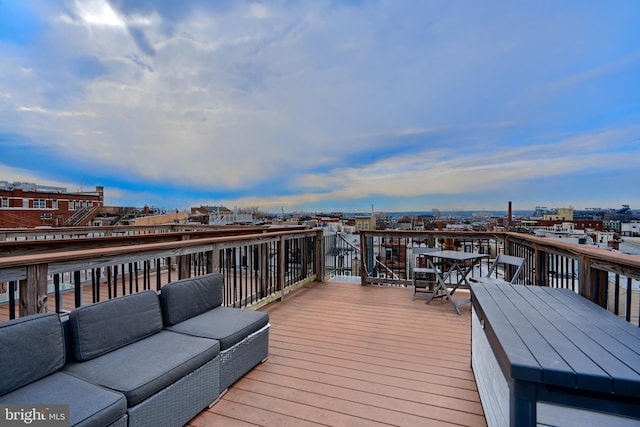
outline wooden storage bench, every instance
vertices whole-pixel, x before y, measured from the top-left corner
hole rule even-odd
[[[472,365],[488,426],[559,426],[596,425],[617,426],[640,425],[640,329],[580,296],[571,290],[530,286],[472,283]]]

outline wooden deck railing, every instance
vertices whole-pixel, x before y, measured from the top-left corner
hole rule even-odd
[[[488,263],[500,252],[525,258],[526,262],[521,283],[532,285],[569,288],[592,301],[633,323],[640,326],[640,291],[634,289],[633,282],[640,280],[640,256],[624,254],[606,249],[582,244],[575,244],[518,233],[500,232],[440,231],[366,231],[361,233],[359,258],[362,283],[374,283],[409,286],[410,247],[420,244],[446,249],[489,254]],[[384,264],[382,271],[375,267]],[[393,274],[384,274],[390,270]]]
[[[634,281],[640,280],[640,257],[598,248],[516,233],[453,231],[364,231],[353,244],[335,236],[323,237],[321,230],[298,229],[228,228],[217,228],[182,225],[156,227],[108,227],[104,230],[86,228],[71,232],[72,238],[40,239],[21,239],[0,243],[0,294],[8,299],[11,317],[16,317],[14,301],[18,301],[19,315],[47,311],[63,312],[77,306],[145,289],[158,289],[168,281],[214,271],[225,274],[225,304],[232,306],[263,304],[280,297],[292,286],[312,280],[322,280],[329,276],[345,274],[360,276],[362,283],[410,286],[410,247],[420,244],[447,249],[489,254],[486,264],[500,252],[523,257],[527,260],[521,283],[533,285],[569,288],[635,324],[640,326],[640,294]],[[32,231],[61,234],[66,231],[53,229]],[[63,296],[73,295],[71,307],[65,305]]]
[[[131,235],[124,241],[113,238],[73,239],[63,241],[31,241],[27,250],[22,242],[0,243],[0,284],[7,295],[10,319],[16,316],[16,301],[19,316],[48,311],[64,312],[81,305],[145,289],[160,289],[162,285],[173,280],[219,271],[225,276],[224,305],[238,307],[259,306],[280,298],[293,288],[317,278],[320,268],[322,244],[321,231],[307,229],[262,230],[247,234],[223,235],[214,238],[201,235],[182,236],[177,241],[175,235],[165,235],[162,240],[149,242],[143,235],[137,244]],[[73,296],[70,308],[63,304],[70,292]],[[55,301],[49,305],[49,296]]]

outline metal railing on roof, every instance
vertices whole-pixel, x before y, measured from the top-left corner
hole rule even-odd
[[[568,288],[634,324],[640,326],[640,257],[593,246],[510,232],[428,231],[361,231],[359,267],[351,267],[359,270],[362,283],[411,286],[409,255],[412,247],[418,245],[453,250],[488,254],[484,272],[498,253],[524,257],[526,261],[520,284]],[[385,264],[384,270],[390,269],[398,278],[376,268],[379,261]],[[471,274],[481,274],[482,267]],[[350,261],[342,261],[343,265],[350,265]]]
[[[103,239],[81,239],[65,240],[63,249],[52,248],[52,240],[31,242],[32,253],[23,252],[19,255],[0,256],[0,295],[5,294],[10,318],[16,317],[16,310],[20,316],[47,311],[65,312],[79,306],[122,295],[148,289],[160,290],[163,285],[174,280],[220,271],[225,277],[224,305],[238,307],[261,306],[275,299],[281,299],[292,289],[317,278],[321,256],[321,231],[306,229],[292,229],[287,231],[262,231],[249,234],[224,235],[177,240],[167,234],[165,241],[144,242],[139,244],[128,240],[126,245],[110,245]],[[53,302],[49,306],[49,296]]]

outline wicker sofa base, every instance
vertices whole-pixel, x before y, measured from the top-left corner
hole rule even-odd
[[[128,421],[128,417],[126,414],[114,422],[108,425],[107,427],[127,427]]]
[[[270,325],[269,324],[245,338],[237,344],[230,348],[220,352],[220,391],[223,392],[246,373],[268,357],[268,338]]]
[[[157,393],[135,406],[128,408],[128,427],[145,426],[182,426],[217,399],[220,393],[218,380],[220,371],[220,355],[213,359],[194,371]]]

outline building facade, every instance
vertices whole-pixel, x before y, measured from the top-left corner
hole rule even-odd
[[[90,209],[95,207],[104,206],[104,187],[96,186],[95,191],[85,192],[68,192],[66,188],[40,185],[29,183],[0,181],[0,228],[26,228],[62,226],[67,220],[80,211]]]

